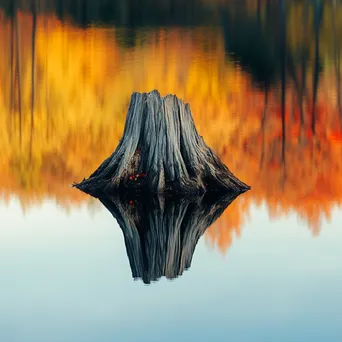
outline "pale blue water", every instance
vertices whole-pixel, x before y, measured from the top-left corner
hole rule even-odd
[[[148,286],[133,280],[121,230],[111,214],[101,205],[76,207],[76,199],[68,211],[48,200],[37,206],[28,204],[24,212],[15,196],[19,193],[24,203],[36,203],[41,198],[54,198],[61,203],[71,199],[66,194],[71,183],[89,175],[84,166],[94,161],[99,147],[113,149],[118,140],[86,141],[87,132],[106,132],[102,125],[115,129],[122,124],[131,92],[155,87],[187,97],[193,90],[191,106],[208,113],[208,120],[198,120],[204,134],[223,155],[236,175],[252,186],[252,191],[242,196],[268,200],[272,210],[282,212],[292,208],[310,221],[313,207],[317,217],[328,216],[332,205],[341,201],[337,188],[342,146],[337,126],[341,126],[341,35],[342,1],[233,0],[229,1],[191,0],[141,1],[146,7],[127,0],[38,1],[38,25],[36,30],[31,1],[0,0],[1,53],[0,66],[0,94],[3,136],[0,142],[0,200],[11,196],[10,204],[0,203],[0,342],[333,342],[342,342],[342,208],[335,207],[329,222],[322,220],[320,235],[313,237],[305,222],[299,221],[295,213],[270,219],[266,206],[251,206],[249,218],[244,210],[242,234],[224,254],[204,236],[197,245],[190,269],[173,281],[163,279]],[[307,140],[292,136],[300,124],[300,108],[303,108],[304,132]],[[35,96],[36,117],[31,116],[31,96]],[[34,88],[30,74],[36,68]],[[159,73],[171,69],[165,80]],[[235,96],[247,105],[238,107]],[[121,117],[108,120],[113,111]],[[230,126],[236,116],[236,133]],[[36,64],[31,64],[31,53],[36,55]],[[280,135],[264,142],[264,136]],[[222,127],[225,123],[224,111],[227,111],[227,127]],[[85,122],[78,137],[79,123]],[[13,4],[21,11],[17,17]],[[70,123],[75,129],[65,129]]]
[[[40,208],[33,208],[23,216],[18,202],[12,201],[9,206],[1,205],[0,210],[2,221],[0,232],[0,341],[21,342],[136,341],[296,341],[342,341],[342,229],[342,212],[336,208],[330,223],[325,222],[319,237],[314,238],[306,227],[298,222],[295,216],[270,221],[265,207],[252,207],[250,218],[244,227],[240,238],[234,240],[232,246],[224,256],[203,238],[197,246],[190,270],[186,271],[180,278],[170,281],[163,279],[149,286],[132,279],[121,231],[110,214],[102,206],[94,214],[85,207],[74,210],[68,214],[51,203],[46,203]]]

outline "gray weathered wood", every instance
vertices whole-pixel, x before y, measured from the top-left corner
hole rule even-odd
[[[157,90],[147,93],[133,93],[126,120],[123,136],[118,146],[113,154],[101,164],[99,168],[88,179],[74,185],[79,189],[90,194],[120,192],[140,192],[155,193],[194,194],[204,193],[208,191],[226,191],[243,192],[249,189],[247,185],[236,178],[205,143],[196,130],[189,105],[172,94],[162,98]]]

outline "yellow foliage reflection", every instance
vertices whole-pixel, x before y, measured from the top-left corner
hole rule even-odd
[[[267,93],[254,87],[250,76],[226,57],[223,34],[220,28],[170,29],[150,29],[138,30],[134,47],[123,44],[124,29],[91,27],[86,29],[76,28],[70,24],[64,25],[52,16],[37,16],[36,28],[31,15],[19,13],[16,19],[5,19],[0,25],[0,47],[3,52],[0,59],[0,128],[1,195],[7,202],[12,195],[18,197],[24,207],[51,197],[67,208],[89,200],[87,196],[70,188],[70,184],[86,177],[111,153],[120,139],[131,93],[135,91],[149,91],[156,88],[163,94],[174,93],[190,103],[198,129],[206,141],[238,177],[252,186],[252,192],[236,201],[215,225],[208,230],[207,237],[224,252],[230,246],[233,236],[239,234],[250,205],[266,203],[272,216],[284,215],[295,211],[307,224],[317,234],[322,218],[330,218],[332,209],[342,201],[342,156],[339,112],[337,102],[336,74],[331,66],[321,77],[317,100],[312,106],[313,90],[309,80],[306,102],[302,105],[305,122],[301,125],[297,92],[293,83],[287,82],[285,107],[282,113],[279,89],[275,87]],[[313,110],[317,113],[316,132],[310,130]],[[286,131],[286,145],[284,145],[284,127]],[[281,123],[285,114],[285,127]]]

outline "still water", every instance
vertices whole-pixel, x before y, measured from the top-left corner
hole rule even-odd
[[[150,341],[342,341],[342,335],[342,114],[341,85],[342,5],[340,1],[172,1],[146,1],[144,9],[131,1],[106,2],[45,0],[37,2],[0,0],[0,215],[2,219],[0,230],[0,339],[5,342]],[[190,104],[198,130],[208,144],[239,178],[252,186],[252,190],[236,199],[202,236],[189,257],[191,266],[177,274],[144,282],[134,274],[122,230],[109,211],[99,202],[70,187],[72,183],[88,176],[113,150],[121,137],[131,92],[157,89],[164,95],[173,92]]]

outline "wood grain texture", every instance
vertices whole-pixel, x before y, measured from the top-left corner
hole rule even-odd
[[[112,155],[102,163],[99,167],[90,177],[75,185],[79,189],[90,194],[119,192],[120,193],[134,192],[149,193],[200,194],[207,192],[222,192],[231,191],[241,193],[250,188],[234,176],[207,145],[197,132],[189,106],[172,94],[162,98],[157,90],[148,93],[133,93],[126,120],[123,136],[118,146]]]

